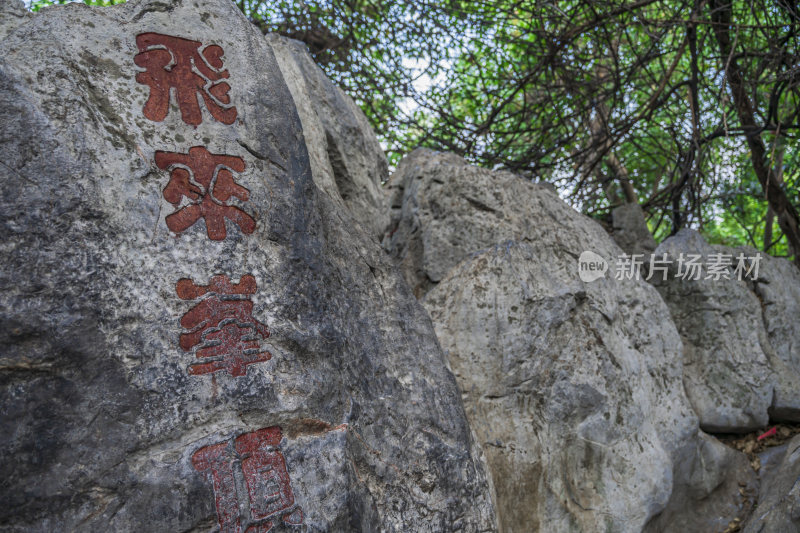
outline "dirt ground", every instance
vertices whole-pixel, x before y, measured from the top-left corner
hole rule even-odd
[[[747,454],[751,461],[751,465],[757,473],[761,467],[758,454],[769,448],[782,445],[788,442],[791,438],[800,433],[800,424],[773,424],[764,429],[754,432],[746,434],[718,434],[714,436],[725,444]],[[775,428],[774,434],[758,440],[759,436],[769,433]]]

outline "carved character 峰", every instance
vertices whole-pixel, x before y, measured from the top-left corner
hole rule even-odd
[[[188,331],[180,335],[180,347],[187,352],[197,348],[195,357],[209,361],[189,366],[190,375],[202,375],[225,370],[234,377],[247,375],[247,365],[267,361],[272,357],[269,352],[260,348],[259,342],[269,337],[270,333],[265,325],[259,322],[252,316],[253,302],[245,297],[256,293],[256,279],[250,275],[243,276],[238,284],[231,284],[229,276],[217,275],[212,277],[208,285],[201,287],[188,278],[180,279],[176,285],[177,295],[184,300],[192,300],[207,296],[184,315],[179,324]]]

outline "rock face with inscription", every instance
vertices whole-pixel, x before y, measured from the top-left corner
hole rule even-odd
[[[478,447],[473,446],[456,385],[438,346],[429,319],[368,234],[358,229],[349,213],[314,185],[300,120],[269,43],[228,0],[173,2],[137,0],[107,9],[75,4],[49,8],[6,25],[0,47],[0,213],[4,231],[0,249],[0,475],[0,521],[8,531],[209,531],[260,533],[271,531],[491,531],[494,515]],[[20,9],[4,0],[3,11]]]
[[[663,524],[686,523],[693,517],[693,526],[682,531],[721,531],[741,510],[738,483],[752,483],[752,470],[729,468],[731,464],[748,466],[743,456],[700,432],[696,418],[682,390],[681,340],[658,293],[643,280],[615,280],[612,272],[588,284],[580,280],[577,263],[582,251],[592,251],[609,264],[622,252],[600,226],[567,206],[554,191],[511,175],[472,167],[456,156],[421,150],[413,152],[398,168],[390,248],[403,263],[407,277],[426,293],[423,299],[460,386],[470,422],[485,453],[492,479],[499,526],[501,532],[664,531]]]
[[[800,344],[800,328],[791,316],[798,308],[797,298],[800,293],[800,272],[785,260],[762,256],[756,275],[745,275],[753,266],[748,258],[757,256],[754,249],[735,249],[710,245],[695,231],[683,230],[660,244],[655,253],[656,258],[670,260],[669,271],[652,276],[652,281],[664,299],[683,340],[684,382],[687,394],[703,428],[715,432],[742,432],[766,426],[770,418],[795,421],[800,419],[800,361],[797,348]],[[742,275],[736,272],[740,255],[744,259]],[[708,264],[730,265],[709,270]]]
[[[314,62],[303,43],[270,33],[267,38],[296,104],[308,148],[313,179],[320,189],[327,193],[336,201],[342,201],[355,219],[364,226],[375,239],[379,241],[388,222],[387,200],[382,185],[388,178],[388,164],[384,153],[364,114],[354,101],[333,83]]]

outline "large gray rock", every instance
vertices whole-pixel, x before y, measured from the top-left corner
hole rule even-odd
[[[388,184],[391,210],[391,221],[383,242],[384,247],[399,263],[405,278],[419,298],[443,279],[447,272],[470,253],[507,240],[517,240],[526,234],[532,222],[526,219],[528,211],[526,192],[531,185],[508,173],[494,173],[503,177],[502,185],[482,178],[484,170],[464,165],[464,160],[453,154],[439,153],[426,149],[417,149],[402,160]],[[452,179],[456,173],[464,178]]]
[[[800,412],[800,367],[795,346],[800,346],[800,330],[794,325],[786,324],[792,319],[782,313],[791,311],[799,305],[793,299],[800,288],[797,278],[784,271],[780,260],[762,259],[755,285],[768,296],[770,307],[762,309],[762,303],[747,276],[740,276],[734,271],[739,253],[746,257],[754,256],[757,251],[750,249],[735,249],[708,245],[696,231],[684,230],[660,244],[655,253],[657,261],[665,257],[670,263],[665,281],[661,272],[652,276],[652,281],[670,308],[670,313],[682,337],[684,348],[684,383],[686,391],[703,429],[716,432],[743,432],[765,426],[770,418],[796,420]],[[718,277],[708,270],[708,264],[715,262],[715,254],[724,254],[734,265]],[[702,268],[694,276],[684,264],[683,270],[679,270],[681,253],[685,261],[694,256]],[[765,329],[765,321],[771,321],[771,336]],[[773,349],[773,343],[780,347],[780,352]]]
[[[783,457],[778,466],[766,475],[762,475],[762,483],[759,495],[759,504],[743,529],[743,533],[784,533],[800,531],[800,435],[793,438],[785,447]]]
[[[702,434],[682,388],[681,340],[658,293],[643,280],[614,280],[612,272],[588,284],[578,276],[578,257],[588,249],[610,264],[622,252],[600,226],[567,206],[553,191],[515,177],[471,167],[456,157],[416,151],[400,168],[414,179],[407,181],[398,230],[424,247],[422,256],[430,259],[405,272],[433,272],[464,256],[423,299],[462,391],[469,420],[485,453],[491,474],[500,531],[507,532],[640,531],[659,517],[668,523],[693,510],[702,500],[721,510],[719,515],[699,522],[692,531],[704,531],[737,515],[738,484],[725,473],[732,456],[724,446]],[[517,235],[517,239],[478,250],[479,246],[498,235]],[[415,221],[414,231],[404,229],[408,216]],[[445,242],[452,246],[441,252],[432,244]],[[403,243],[394,241],[395,250],[403,249]]]
[[[773,257],[766,254],[761,254],[762,258],[758,277],[755,281],[754,287],[762,305],[764,322],[770,343],[777,354],[786,362],[800,369],[800,321],[794,319],[800,315],[800,270],[786,259]],[[750,250],[750,255],[755,251]]]
[[[471,437],[453,376],[447,369],[428,318],[379,249],[345,212],[314,186],[298,115],[268,42],[228,0],[173,2],[135,0],[112,8],[89,8],[81,3],[49,8],[12,30],[0,44],[0,214],[3,236],[0,246],[0,520],[4,531],[260,531],[459,531],[482,532],[494,529],[487,481]],[[178,91],[182,108],[149,98],[150,90],[142,81],[169,83],[172,75],[192,82]],[[206,84],[223,77],[218,68],[221,50],[236,116],[225,101],[225,86]],[[151,32],[191,39],[220,48],[155,36]],[[193,70],[205,71],[203,84]]]
[[[751,512],[757,499],[758,487],[758,478],[745,454],[721,443],[716,439],[701,432],[699,442],[693,439],[688,441],[678,453],[681,459],[675,463],[675,468],[672,495],[665,509],[650,521],[644,529],[643,533],[721,533],[728,530],[730,524],[739,522]]]
[[[775,371],[776,378],[775,397],[769,413],[776,419],[800,422],[800,320],[796,319],[800,316],[800,270],[786,259],[773,257],[763,253],[758,278],[750,284],[761,305],[762,319],[771,350],[765,350]],[[751,249],[742,249],[748,256],[756,252]]]
[[[343,200],[353,217],[363,225],[375,239],[380,240],[388,222],[388,202],[382,186],[388,178],[388,164],[384,153],[365,115],[352,99],[337,87],[314,62],[303,43],[270,33],[267,38],[274,52],[282,73],[296,104],[309,152],[313,179],[318,186],[336,200]]]
[[[656,250],[656,257],[660,259],[665,253],[671,264],[666,281],[654,275],[652,280],[669,307],[684,343],[684,383],[688,395],[704,429],[719,432],[752,430],[766,425],[768,421],[768,409],[772,401],[774,377],[762,345],[766,338],[761,318],[760,304],[745,282],[732,279],[706,279],[706,270],[700,273],[700,279],[680,279],[678,269],[680,255],[696,254],[702,257],[701,264],[706,263],[711,255],[718,252],[695,231],[685,230],[663,242]]]
[[[614,240],[626,254],[639,254],[646,255],[651,253],[656,249],[657,244],[647,225],[642,207],[635,203],[626,203],[612,210],[612,228],[611,233]]]

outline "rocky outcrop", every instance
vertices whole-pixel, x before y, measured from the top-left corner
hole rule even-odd
[[[743,529],[743,533],[780,533],[796,531],[800,531],[800,436],[795,436],[788,444],[776,449],[772,453],[775,464],[766,475],[762,475],[762,482],[759,494],[759,505],[750,518]]]
[[[226,0],[175,2],[136,0],[106,9],[73,4],[48,8],[12,30],[0,44],[0,218],[3,230],[0,252],[0,473],[0,522],[6,531],[208,531],[491,531],[494,526],[487,482],[455,386],[427,317],[379,248],[362,231],[353,231],[354,219],[314,185],[300,121],[268,41]]]
[[[399,263],[404,277],[419,298],[444,278],[446,273],[470,253],[507,240],[517,240],[526,234],[532,222],[526,219],[529,207],[525,193],[532,185],[507,173],[494,173],[505,178],[502,186],[484,178],[485,171],[477,167],[466,166],[461,158],[453,154],[439,153],[424,149],[417,149],[402,160],[387,186],[390,199],[391,221],[382,245]],[[456,173],[464,178],[452,179]]]
[[[612,227],[611,234],[614,240],[624,252],[630,255],[637,254],[647,255],[652,253],[656,248],[657,244],[648,228],[642,208],[637,203],[626,203],[612,210]]]
[[[680,373],[677,353],[664,350],[665,345],[680,346],[675,332],[668,327],[648,334],[648,339],[637,338],[634,320],[648,320],[639,313],[650,306],[651,321],[659,309],[657,297],[646,298],[616,286],[609,280],[586,286],[576,276],[575,259],[567,248],[527,243],[508,243],[476,255],[456,267],[424,300],[463,393],[468,416],[486,455],[493,479],[500,531],[590,531],[599,523],[612,530],[637,532],[668,503],[671,490],[673,452],[680,441],[693,438],[696,429],[691,411],[680,393]],[[627,324],[622,314],[633,317]]]
[[[507,174],[478,169],[453,156],[417,150],[398,167],[400,181],[391,180],[395,189],[393,233],[384,243],[401,260],[407,279],[417,282],[417,290],[433,285],[423,299],[461,389],[470,423],[485,453],[492,479],[500,532],[623,531],[661,530],[657,521],[669,523],[705,504],[721,510],[719,514],[703,517],[691,531],[707,531],[736,517],[741,510],[738,482],[751,483],[752,471],[728,472],[729,463],[743,458],[702,433],[682,389],[681,340],[658,293],[643,280],[615,280],[612,271],[588,284],[578,276],[578,257],[587,249],[609,265],[622,252],[600,226],[568,207],[552,190]]]
[[[757,502],[759,480],[746,455],[721,443],[715,438],[701,432],[698,439],[689,439],[675,455],[681,459],[674,463],[672,494],[666,508],[645,525],[643,533],[718,533],[729,532],[751,512]]]
[[[788,313],[797,308],[796,294],[800,287],[800,280],[794,267],[783,260],[763,257],[755,281],[745,272],[751,265],[748,259],[741,274],[735,271],[740,253],[745,259],[756,256],[757,251],[750,249],[734,249],[708,245],[696,231],[684,230],[660,244],[654,256],[669,263],[669,271],[657,273],[651,279],[669,307],[671,316],[682,337],[684,349],[684,386],[703,429],[714,432],[743,432],[765,426],[770,418],[796,420],[800,412],[800,365],[795,347],[800,345],[800,331]],[[717,274],[707,268],[718,259],[732,263]],[[696,271],[687,265],[691,258],[698,266]],[[764,327],[769,324],[770,334]]]
[[[652,281],[670,308],[670,312],[684,343],[684,383],[688,395],[704,429],[717,432],[746,431],[765,426],[768,421],[768,409],[772,402],[774,377],[762,345],[766,338],[761,319],[761,310],[758,300],[748,287],[747,282],[727,279],[705,279],[706,273],[702,272],[699,280],[681,279],[678,271],[680,255],[697,254],[703,257],[702,263],[706,263],[715,250],[694,231],[684,230],[661,244],[656,251],[656,258],[662,258],[664,253],[672,263],[665,281],[654,275]]]
[[[384,153],[365,115],[352,99],[337,87],[314,62],[303,43],[270,33],[267,38],[275,55],[284,78],[296,104],[309,152],[312,173],[315,183],[333,198],[344,202],[353,217],[376,239],[380,240],[388,221],[387,199],[382,187],[388,176],[388,164]]]
[[[761,305],[761,314],[768,341],[769,349],[765,349],[776,377],[775,395],[770,410],[771,417],[780,420],[800,422],[800,320],[796,319],[800,316],[800,270],[786,259],[773,257],[762,252],[760,269],[757,279],[749,284]],[[734,255],[742,252],[749,257],[756,252],[752,249],[738,249]]]

